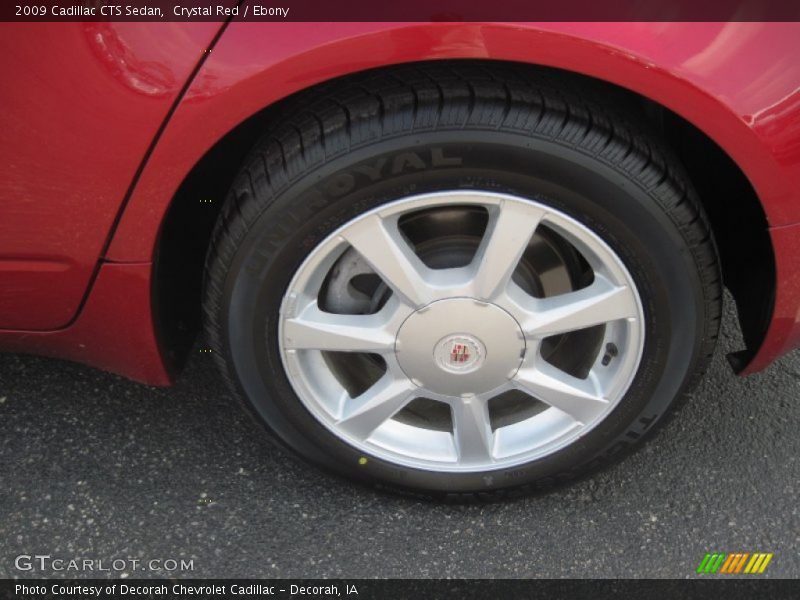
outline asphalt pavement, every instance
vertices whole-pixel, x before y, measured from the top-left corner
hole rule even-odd
[[[209,357],[197,353],[174,388],[156,389],[69,362],[18,355],[0,355],[0,577],[92,576],[92,572],[72,570],[70,560],[90,560],[96,575],[128,577],[667,577],[695,577],[694,571],[706,552],[773,552],[765,577],[800,577],[800,352],[786,357],[764,372],[743,380],[732,375],[723,354],[739,347],[740,336],[729,303],[718,351],[703,384],[676,417],[645,448],[596,476],[539,496],[485,505],[443,505],[374,492],[293,461],[262,439],[259,429],[228,394]]]

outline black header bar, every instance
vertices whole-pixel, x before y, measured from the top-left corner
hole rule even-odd
[[[466,22],[580,21],[584,22],[643,21],[800,21],[800,2],[795,0],[489,0],[290,0],[42,0],[10,0],[0,3],[0,22],[128,21],[177,22],[238,20],[248,22],[284,22],[288,21],[327,22],[357,21]]]

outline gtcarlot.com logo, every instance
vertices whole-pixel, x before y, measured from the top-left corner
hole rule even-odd
[[[109,560],[89,558],[63,558],[40,554],[31,555],[23,554],[17,556],[14,561],[14,567],[20,571],[71,572],[115,572],[125,574],[145,571],[160,572],[194,571],[193,559],[152,558],[154,559],[120,558]]]
[[[706,553],[696,570],[696,574],[763,574],[773,557],[773,553]]]

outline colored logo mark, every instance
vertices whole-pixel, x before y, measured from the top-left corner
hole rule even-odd
[[[697,568],[696,573],[701,574],[763,574],[773,557],[773,553],[707,553]]]
[[[452,347],[451,354],[450,358],[452,363],[464,363],[468,361],[471,355],[468,348],[466,344],[454,343]]]

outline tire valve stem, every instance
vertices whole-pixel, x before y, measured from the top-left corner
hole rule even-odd
[[[617,356],[619,353],[617,346],[613,343],[608,343],[605,348],[606,352],[603,357],[601,362],[603,366],[608,366],[613,358]]]

